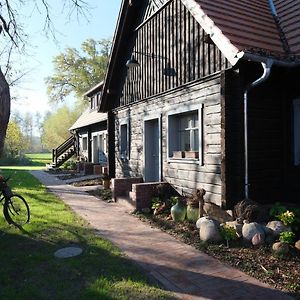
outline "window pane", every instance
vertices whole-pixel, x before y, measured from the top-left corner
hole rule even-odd
[[[181,131],[180,134],[180,149],[177,150],[185,151],[189,151],[191,147],[190,140],[190,131]]]
[[[169,127],[168,131],[169,139],[169,156],[172,157],[174,151],[199,151],[199,131],[198,110],[196,110],[191,112],[178,114],[177,115],[169,116]]]
[[[199,151],[199,130],[197,129],[195,130],[193,130],[193,142],[192,149],[190,150],[195,151]]]
[[[85,136],[82,140],[82,150],[87,150],[87,139]]]
[[[179,118],[180,126],[180,130],[185,130],[183,129],[189,128],[189,124],[190,118],[187,116],[180,116]]]
[[[127,124],[123,124],[125,125],[121,125],[121,147],[120,151],[122,155],[123,154],[127,155],[127,142],[128,144],[127,139]]]

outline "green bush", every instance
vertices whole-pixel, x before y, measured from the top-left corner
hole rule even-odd
[[[225,239],[227,243],[227,247],[229,247],[229,241],[237,239],[238,237],[236,230],[231,226],[224,224],[226,225],[221,225],[219,229],[221,235],[223,239]]]
[[[279,238],[280,242],[288,244],[292,244],[293,243],[295,238],[295,234],[291,231],[287,231],[280,233],[280,234]]]

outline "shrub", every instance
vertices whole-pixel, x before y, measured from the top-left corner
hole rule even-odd
[[[295,222],[295,214],[291,211],[288,210],[284,212],[278,215],[277,214],[277,218],[281,221],[282,221],[283,224],[287,226],[290,225]]]
[[[230,240],[234,240],[238,238],[238,236],[236,230],[232,226],[226,225],[221,225],[219,229],[221,235],[223,239],[225,239],[227,243],[227,247],[229,247],[229,242]]]
[[[160,197],[153,197],[151,200],[151,206],[152,210],[153,210],[157,209],[161,206],[162,202],[159,198]]]
[[[288,244],[292,244],[294,240],[295,236],[295,234],[291,231],[287,231],[280,233],[280,234],[279,238],[280,242]]]

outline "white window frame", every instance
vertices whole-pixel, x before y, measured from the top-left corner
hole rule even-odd
[[[191,104],[183,103],[168,111],[167,114],[167,161],[168,163],[175,162],[192,163],[203,164],[203,147],[202,134],[203,130],[202,126],[203,104],[204,103],[195,104]],[[170,136],[170,134],[174,133],[170,127],[171,125],[170,118],[174,117],[174,118],[178,115],[189,113],[193,113],[191,112],[198,112],[198,135],[199,147],[198,151],[199,153],[199,157],[197,158],[173,158],[171,153],[172,149],[170,146],[171,141]]]

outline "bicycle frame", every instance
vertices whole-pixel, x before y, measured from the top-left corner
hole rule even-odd
[[[5,179],[4,177],[0,176],[0,197],[3,196],[0,200],[1,203],[4,199],[10,199],[8,198],[12,195],[12,191],[8,185],[7,182],[10,178],[9,177]]]

